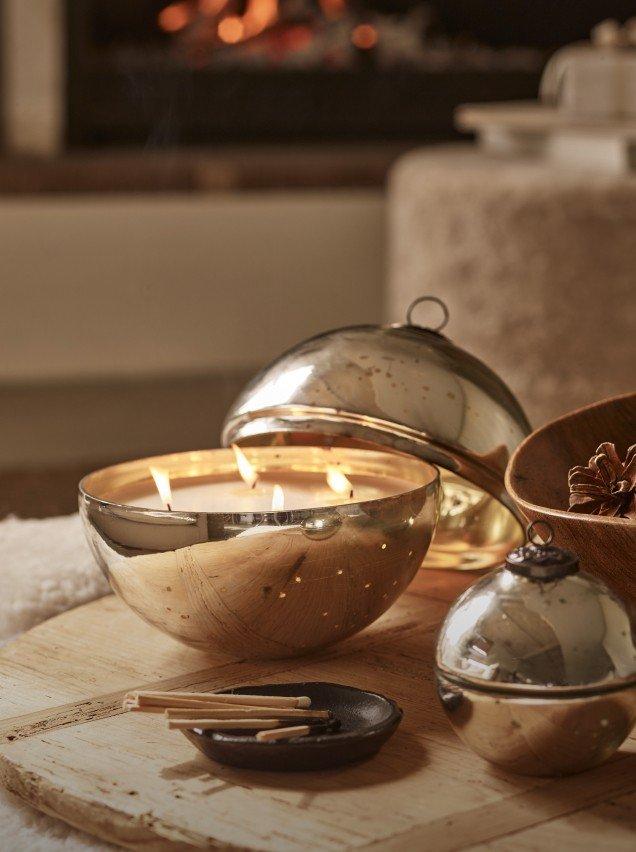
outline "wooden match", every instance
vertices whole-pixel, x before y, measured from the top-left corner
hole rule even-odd
[[[168,706],[181,706],[181,701],[237,705],[295,708],[309,708],[312,700],[306,696],[278,696],[214,693],[143,691],[135,691],[130,693],[126,697],[135,700],[140,704],[150,704]]]
[[[263,730],[258,732],[255,736],[256,740],[260,742],[268,742],[302,736],[309,734],[311,730],[310,725],[298,725],[296,726],[282,727],[269,730]]]
[[[295,719],[329,720],[331,716],[330,712],[325,710],[311,710],[276,708],[242,708],[206,709],[196,708],[190,709],[178,708],[165,708],[165,712],[169,718],[183,718],[216,719],[225,720],[229,719],[260,718]],[[147,708],[155,712],[163,708]],[[146,708],[139,708],[142,712]]]
[[[258,711],[260,709],[253,705],[240,705],[234,704],[230,705],[226,703],[197,701],[192,700],[175,698],[168,701],[161,700],[157,701],[143,698],[140,700],[130,697],[125,698],[122,706],[126,709],[130,709],[142,712],[165,712],[167,708],[176,709],[180,708],[187,709],[201,709],[202,711],[213,710],[226,710],[230,709],[245,710],[249,709]],[[296,709],[294,708],[273,708],[276,709]]]
[[[221,720],[199,719],[175,719],[169,718],[168,723],[168,729],[184,730],[196,728],[203,730],[221,730],[223,731],[244,729],[261,731],[260,730],[280,727],[280,720],[276,719],[243,719]]]

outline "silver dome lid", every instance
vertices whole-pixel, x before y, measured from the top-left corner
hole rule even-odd
[[[517,511],[505,489],[504,472],[512,452],[531,429],[518,402],[500,378],[484,364],[439,333],[445,322],[434,330],[411,323],[412,310],[419,301],[433,301],[447,308],[434,297],[422,297],[409,308],[406,325],[356,326],[329,331],[298,344],[256,375],[229,410],[222,434],[222,443],[258,443],[286,435],[292,443],[304,434],[314,440],[371,443],[418,456],[451,473],[443,477],[444,493],[441,522],[426,563],[434,567],[484,568],[499,564],[509,549],[524,538]]]
[[[566,693],[596,692],[636,685],[636,624],[632,621],[625,605],[599,580],[578,570],[578,560],[572,553],[555,547],[532,542],[510,554],[504,566],[482,578],[457,599],[445,619],[438,638],[436,663],[438,671],[457,683],[485,689],[524,694],[559,695]],[[532,535],[532,524],[527,531]]]

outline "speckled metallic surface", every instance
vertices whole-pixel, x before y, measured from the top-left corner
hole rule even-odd
[[[530,545],[504,566],[479,580],[453,603],[438,636],[436,666],[440,698],[451,723],[464,742],[488,760],[522,773],[551,775],[579,771],[605,759],[618,748],[636,722],[636,627],[624,603],[596,578],[576,570],[573,554],[553,547]],[[542,576],[524,576],[532,561],[542,569]],[[552,576],[548,568],[552,552],[557,552]]]
[[[257,448],[249,453],[256,472],[323,470],[326,456],[347,475],[396,475],[412,485],[412,490],[372,500],[297,510],[227,513],[144,509],[126,502],[134,494],[153,490],[148,464],[162,464],[174,481],[220,475],[236,476],[236,462],[231,450],[212,450],[136,460],[94,472],[80,482],[79,510],[90,547],[115,592],[143,619],[181,641],[201,649],[215,649],[245,659],[285,657],[304,653],[358,632],[385,612],[414,578],[430,543],[439,510],[439,478],[437,469],[415,458],[352,448]]]
[[[636,721],[636,686],[616,691],[579,696],[563,696],[559,699],[547,700],[543,697],[498,695],[469,687],[461,687],[439,674],[438,687],[440,698],[448,719],[464,744],[488,761],[508,770],[522,775],[545,776],[559,776],[583,771],[601,763],[611,757],[629,735]]]
[[[257,375],[229,410],[223,432],[223,443],[239,442],[254,443],[270,441],[273,436],[321,436],[321,440],[352,440],[380,445],[418,456],[450,472],[444,479],[446,494],[437,541],[444,551],[434,564],[438,567],[493,567],[523,536],[515,519],[517,512],[504,487],[504,472],[511,453],[531,429],[522,410],[502,380],[485,365],[438,332],[409,324],[388,327],[360,326],[331,331],[299,344]]]
[[[504,567],[482,578],[458,599],[449,612],[440,632],[437,653],[437,667],[448,676],[483,687],[495,687],[522,694],[535,689],[556,694],[573,690],[587,692],[636,684],[636,647],[627,608],[599,580],[582,572],[554,581],[537,581],[518,575]]]

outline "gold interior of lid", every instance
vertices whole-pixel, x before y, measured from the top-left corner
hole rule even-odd
[[[423,564],[423,568],[485,571],[501,565],[509,551],[523,543],[525,539],[524,528],[508,507],[480,487],[449,471],[439,467],[441,477],[442,495],[440,515],[434,536]],[[355,447],[379,449],[373,442],[339,436],[316,433],[277,432],[250,438],[240,443],[249,447],[267,444],[290,445],[322,445]],[[383,445],[382,450],[400,456],[404,455]]]
[[[486,570],[502,564],[508,552],[524,542],[524,530],[511,511],[495,498],[475,485],[444,469],[440,469],[443,493],[440,517],[435,534],[424,563],[425,568],[451,568],[461,570]]]

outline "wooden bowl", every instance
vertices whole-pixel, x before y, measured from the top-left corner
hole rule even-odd
[[[605,399],[561,417],[534,432],[521,443],[511,458],[506,473],[506,487],[521,512],[530,520],[548,521],[553,528],[555,544],[572,549],[580,558],[582,569],[603,579],[624,600],[636,606],[636,522],[626,519],[568,512],[568,470],[575,465],[587,463],[600,443],[607,441],[614,443],[622,459],[627,448],[636,441],[636,392]]]

